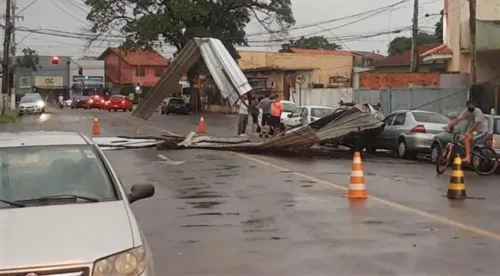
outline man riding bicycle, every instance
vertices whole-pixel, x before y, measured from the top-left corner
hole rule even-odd
[[[446,132],[450,132],[453,127],[463,120],[467,120],[467,128],[463,138],[463,143],[466,152],[466,156],[462,160],[463,163],[470,163],[471,159],[471,154],[472,142],[484,138],[487,134],[487,129],[484,123],[484,114],[480,109],[476,107],[476,103],[472,100],[468,100],[466,104],[468,108],[462,112],[458,117],[450,122],[445,128]]]

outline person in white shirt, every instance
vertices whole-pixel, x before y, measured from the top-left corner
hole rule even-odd
[[[248,123],[249,109],[249,103],[247,95],[243,95],[240,100],[239,109],[238,114],[239,112],[238,127],[237,134],[240,136],[246,136],[246,131]]]

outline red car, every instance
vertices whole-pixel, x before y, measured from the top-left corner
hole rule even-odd
[[[87,101],[87,108],[91,109],[96,108],[101,109],[104,107],[105,101],[101,96],[97,95],[92,95],[94,96],[90,96]]]
[[[133,104],[126,96],[120,95],[114,95],[110,97],[108,101],[106,101],[103,108],[109,111],[113,110],[115,111],[119,110],[128,111],[132,111],[133,109]]]

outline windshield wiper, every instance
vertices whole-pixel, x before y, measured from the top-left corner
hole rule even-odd
[[[62,194],[58,195],[46,196],[32,199],[22,200],[23,201],[48,201],[52,199],[80,199],[91,202],[99,202],[100,200],[96,198],[92,197],[82,196],[70,194]]]
[[[15,202],[2,199],[0,199],[0,202],[7,204],[11,205],[9,206],[20,207],[27,207],[23,204]]]

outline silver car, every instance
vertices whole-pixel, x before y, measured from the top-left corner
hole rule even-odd
[[[0,206],[0,276],[33,276],[38,275],[91,276],[146,276],[153,275],[153,266],[151,252],[131,210],[129,204],[137,200],[153,196],[155,188],[151,185],[133,185],[130,194],[126,192],[119,179],[101,150],[92,140],[79,133],[73,132],[50,132],[39,132],[0,133]]]
[[[371,150],[380,149],[393,150],[397,151],[399,157],[404,158],[411,157],[419,153],[429,153],[431,144],[435,135],[442,132],[444,127],[450,122],[448,116],[433,112],[418,110],[401,110],[394,112],[384,119],[385,127],[381,134],[371,146]]]

